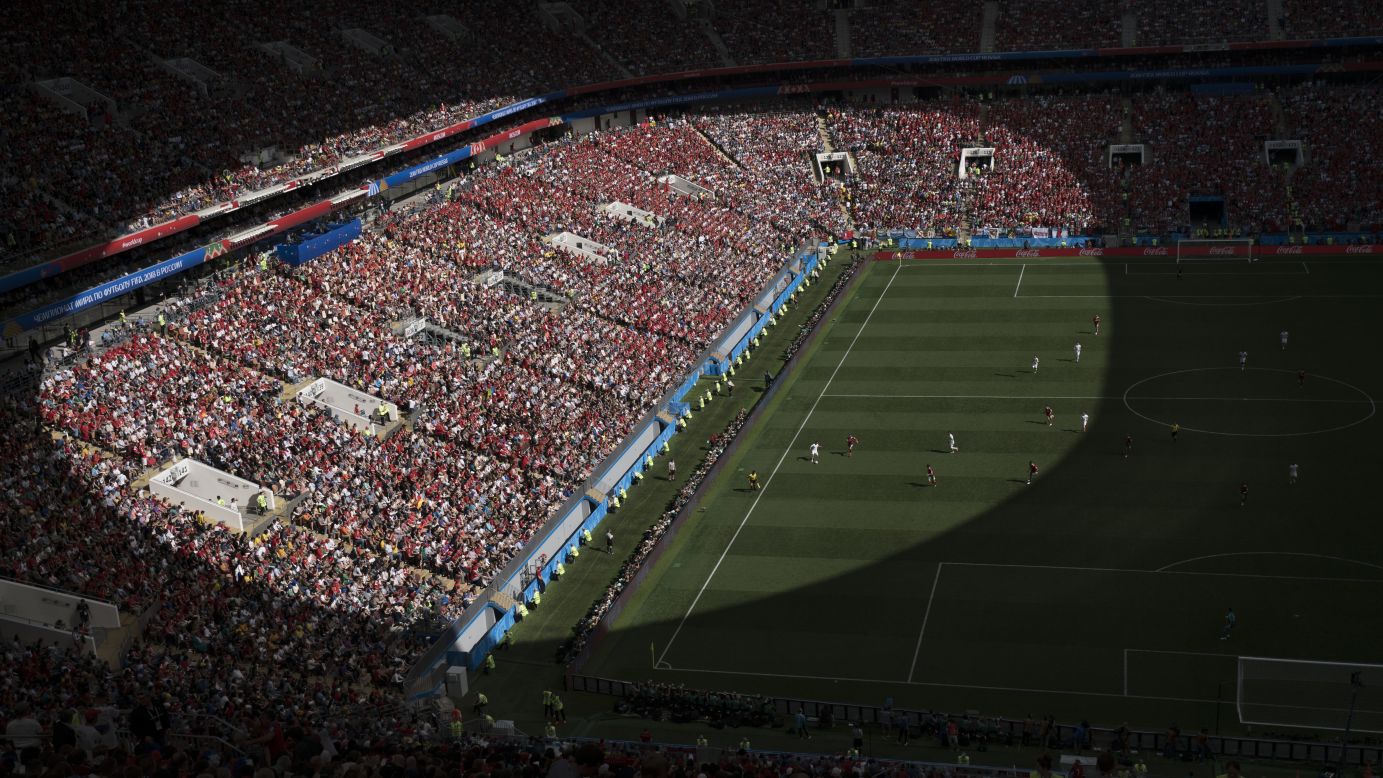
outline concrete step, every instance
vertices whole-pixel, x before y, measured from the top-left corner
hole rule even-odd
[[[836,54],[838,58],[847,59],[852,57],[852,48],[850,14],[849,10],[834,10]]]
[[[994,0],[987,0],[983,5],[982,24],[980,32],[980,51],[986,53],[994,51],[996,35],[996,24],[1000,11],[999,3]]]
[[[737,63],[733,58],[726,44],[715,28],[710,19],[703,18],[698,21],[704,35],[709,39],[723,67],[737,67]]]

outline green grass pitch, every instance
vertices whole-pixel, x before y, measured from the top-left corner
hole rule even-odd
[[[1367,257],[1189,264],[1180,278],[1169,260],[956,261],[874,262],[766,411],[582,673],[626,680],[646,679],[838,702],[895,702],[926,709],[1089,719],[1099,725],[1208,724],[1218,713],[1225,731],[1234,731],[1238,656],[1383,663],[1383,570],[1377,500],[1380,375],[1376,341],[1383,328],[1383,267]],[[1255,686],[1257,710],[1338,727],[1348,697],[1333,687]],[[1356,728],[1383,730],[1383,699],[1361,701]],[[1230,606],[1239,619],[1228,639],[1219,639]],[[751,468],[760,474],[761,491],[747,488]],[[819,465],[807,457],[812,442],[822,444]],[[860,439],[853,457],[844,453],[848,435]],[[1300,465],[1300,482],[1289,484],[1288,465]],[[926,465],[936,468],[939,484],[927,485]],[[954,432],[960,452],[948,452],[947,432]],[[1030,460],[1041,472],[1027,484]]]

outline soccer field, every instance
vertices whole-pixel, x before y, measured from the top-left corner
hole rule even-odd
[[[1378,602],[1383,601],[1383,562],[1371,478],[1378,476],[1380,367],[1373,340],[1383,327],[1383,267],[1367,257],[1190,264],[1180,279],[1171,261],[921,261],[873,263],[763,415],[581,673],[619,679],[648,679],[820,700],[877,703],[891,695],[900,706],[1015,716],[1053,714],[1060,720],[1153,727],[1235,726],[1240,656],[1360,663],[1383,662]],[[1249,711],[1270,721],[1342,726],[1349,688],[1324,667],[1319,683],[1259,683],[1245,689]],[[1360,697],[1357,729],[1383,731],[1383,700],[1374,690]],[[1221,640],[1226,611],[1233,607],[1238,624]],[[763,488],[751,492],[746,475],[756,469]],[[819,465],[807,456],[812,442],[822,444]],[[1289,484],[1288,465],[1300,464],[1300,482]],[[844,449],[849,435],[860,439],[852,457]],[[1028,462],[1040,469],[1029,485]]]

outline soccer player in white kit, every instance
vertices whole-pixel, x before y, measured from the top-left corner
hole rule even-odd
[[[1289,465],[1289,484],[1295,484],[1298,479],[1298,465],[1294,463]]]
[[[958,448],[955,437],[953,433],[948,432],[949,453],[954,453],[958,452]]]
[[[1089,416],[1088,412],[1083,412],[1081,416],[1082,428],[1082,432],[1086,432],[1088,430]]]
[[[1074,350],[1075,364],[1080,362],[1082,347],[1081,343],[1078,340],[1074,345]]]
[[[1247,352],[1242,350],[1241,350],[1238,355],[1241,371],[1246,369]]]
[[[1031,372],[1036,373],[1038,370],[1040,361],[1038,356],[1034,355],[1031,365]]]
[[[1280,341],[1282,350],[1286,350],[1287,347],[1289,334],[1287,330],[1283,330],[1280,334]]]
[[[813,442],[810,446],[810,459],[813,464],[819,463],[819,443]]]

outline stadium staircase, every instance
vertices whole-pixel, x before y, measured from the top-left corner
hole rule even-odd
[[[477,283],[495,285],[513,294],[533,301],[552,310],[561,310],[569,301],[566,296],[550,287],[529,282],[500,271],[493,271],[501,273],[498,281],[488,281],[489,272],[472,279]],[[442,336],[459,342],[465,340],[463,336],[435,325],[429,324],[425,331],[432,331]]]
[[[1284,111],[1281,102],[1272,91],[1267,91],[1265,96],[1273,116],[1275,132],[1278,138],[1286,138],[1290,131],[1288,127]]]
[[[729,67],[737,67],[737,63],[733,58],[726,44],[715,28],[710,19],[702,18],[698,22],[704,34],[712,44],[722,66]]]
[[[507,611],[517,605],[517,601],[512,596],[506,592],[497,589],[491,593],[490,601],[504,610]]]
[[[1127,48],[1136,46],[1137,38],[1137,21],[1136,12],[1129,7],[1120,14],[1120,45]]]
[[[131,645],[141,637],[145,626],[140,618],[122,609],[120,613],[121,627],[114,629],[92,629],[93,635],[96,641],[96,656],[110,667],[119,668],[126,656]]]
[[[836,150],[832,142],[828,126],[824,117],[816,116],[816,122],[819,136],[821,140],[822,149],[826,153],[831,153]]]
[[[693,129],[696,133],[705,142],[722,158],[729,163],[740,169],[744,169],[744,165],[701,129],[693,124]]]
[[[834,10],[836,56],[846,60],[852,57],[852,48],[850,18],[850,10]]]
[[[1132,98],[1126,95],[1121,98],[1122,116],[1120,127],[1120,144],[1130,144],[1134,143],[1134,135],[1132,115],[1133,111],[1133,107]]]
[[[1281,23],[1284,17],[1283,0],[1267,0],[1268,26],[1269,40],[1283,40],[1287,38],[1286,31]]]
[[[816,120],[818,133],[823,151],[827,153],[833,153],[836,149],[833,143],[829,127],[824,117],[818,116]],[[843,214],[846,226],[853,232],[856,228],[847,202],[841,199],[839,206]],[[856,161],[852,153],[847,152],[849,170],[858,170]]]
[[[982,22],[980,34],[980,51],[985,53],[994,52],[996,34],[996,25],[1000,10],[999,3],[995,0],[986,0],[983,5]]]
[[[607,51],[597,42],[584,32],[580,32],[576,37],[593,50],[605,61],[620,74],[622,78],[634,78],[636,75],[627,68]]]

